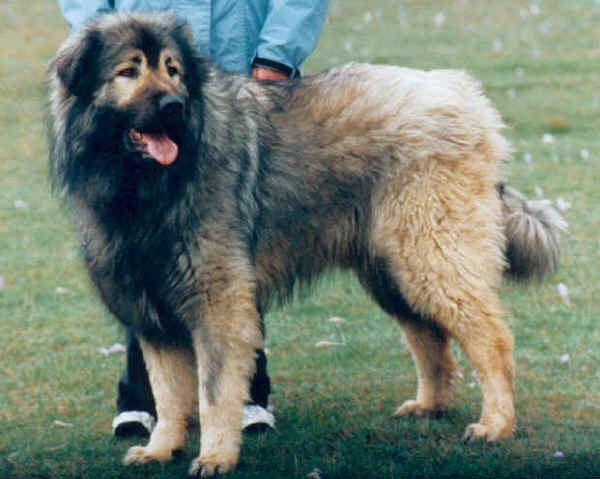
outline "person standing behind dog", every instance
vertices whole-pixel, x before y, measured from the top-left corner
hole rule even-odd
[[[249,75],[259,81],[276,81],[299,77],[301,65],[316,46],[327,14],[329,0],[254,0],[250,1],[240,0],[58,0],[63,15],[72,30],[77,30],[89,19],[107,12],[170,12],[190,24],[195,45],[202,55],[208,58],[225,72]],[[140,347],[134,335],[127,331],[126,336],[127,349],[125,370],[118,384],[117,415],[112,422],[113,434],[123,437],[135,434],[149,435],[154,427],[156,414],[151,390]],[[246,430],[261,429],[274,426],[275,419],[267,408],[270,383],[266,368],[266,359],[263,350],[257,352],[256,371],[251,383],[251,402],[245,406],[243,426]]]

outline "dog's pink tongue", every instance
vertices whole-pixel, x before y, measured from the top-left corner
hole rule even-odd
[[[163,165],[170,165],[176,160],[178,153],[178,145],[170,139],[167,135],[161,134],[155,134],[141,133],[139,140],[142,143],[146,145],[148,154],[152,156],[157,162]]]

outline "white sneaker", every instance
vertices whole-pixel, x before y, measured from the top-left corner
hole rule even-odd
[[[149,436],[152,432],[155,426],[156,422],[155,418],[149,413],[145,411],[124,411],[117,415],[112,422],[112,429],[113,435],[120,437],[139,436]]]
[[[112,429],[113,435],[120,437],[141,436],[149,436],[152,432],[156,424],[155,418],[147,412],[143,411],[124,411],[115,417],[112,422]],[[242,428],[245,432],[261,432],[267,429],[274,429],[275,425],[275,418],[272,412],[262,406],[254,404],[246,404],[243,409]]]
[[[275,429],[275,418],[272,412],[262,406],[255,404],[246,404],[243,409],[242,426],[242,430],[245,432],[261,432],[267,429]]]

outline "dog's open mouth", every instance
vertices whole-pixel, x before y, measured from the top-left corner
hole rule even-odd
[[[144,155],[153,159],[162,165],[169,165],[175,162],[178,156],[179,148],[177,144],[165,133],[144,133],[132,128],[128,134],[129,138],[138,150],[142,151]]]

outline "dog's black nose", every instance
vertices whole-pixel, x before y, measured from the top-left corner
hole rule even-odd
[[[159,103],[159,111],[164,114],[171,116],[181,115],[183,113],[184,105],[183,100],[179,96],[173,95],[165,95],[160,98]]]

